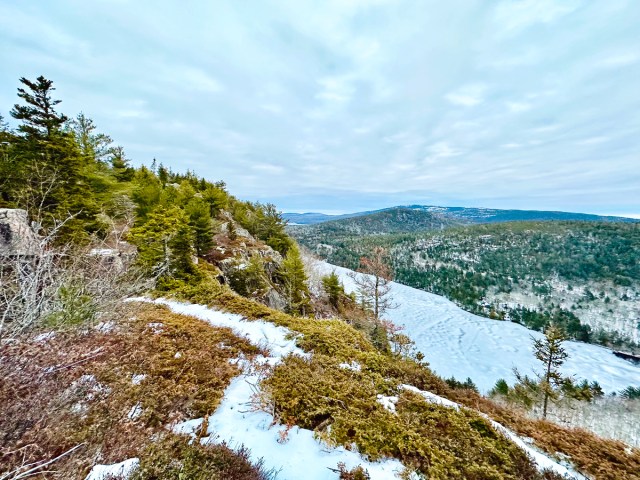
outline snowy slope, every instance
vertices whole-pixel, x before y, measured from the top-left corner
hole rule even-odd
[[[470,377],[482,392],[489,391],[500,377],[512,384],[514,380],[512,369],[516,366],[522,374],[532,374],[540,365],[533,355],[531,335],[539,339],[542,335],[515,323],[492,320],[468,313],[443,297],[393,282],[391,293],[398,308],[388,312],[386,316],[395,323],[405,328],[405,332],[415,341],[417,349],[423,353],[435,372],[444,377],[456,377],[459,381]],[[569,358],[562,369],[564,374],[591,381],[598,381],[606,393],[620,390],[630,385],[640,386],[640,368],[613,355],[611,350],[599,346],[575,342],[565,342]],[[350,270],[318,261],[317,267],[324,275],[335,270],[349,292],[355,289],[354,281],[348,276]]]
[[[286,427],[274,425],[274,418],[268,413],[255,408],[253,398],[260,380],[260,369],[255,367],[260,364],[276,365],[288,354],[304,356],[309,355],[296,346],[289,330],[263,321],[247,321],[241,316],[222,312],[201,305],[176,302],[171,300],[137,298],[131,300],[156,303],[164,305],[174,312],[199,318],[215,326],[231,328],[236,334],[269,349],[269,357],[260,356],[251,363],[244,359],[239,359],[245,373],[233,380],[226,390],[220,406],[207,420],[206,436],[200,439],[202,443],[217,443],[224,442],[232,447],[246,446],[250,451],[252,460],[264,459],[265,467],[280,471],[277,478],[281,480],[296,479],[304,472],[304,478],[310,480],[334,480],[336,476],[335,468],[340,461],[350,469],[360,464],[367,470],[372,480],[387,480],[398,478],[404,467],[396,458],[373,462],[363,459],[357,452],[340,447],[334,448],[317,441],[312,431],[295,426],[284,435]],[[540,469],[550,469],[573,480],[587,480],[583,476],[539,451],[502,425],[481,414],[490,421],[495,428],[529,454]],[[420,394],[426,401],[457,409],[465,408],[449,400],[410,385],[402,385],[401,388]],[[202,431],[203,417],[175,424],[171,427],[174,432],[195,436]],[[136,468],[138,459],[130,459],[120,464],[95,466],[92,472],[98,480],[105,474],[131,462],[130,468]],[[386,397],[380,394],[378,400],[393,412],[399,397]],[[358,369],[358,363],[345,364],[343,368]]]
[[[256,411],[252,406],[252,397],[260,380],[259,373],[245,361],[241,361],[245,369],[245,374],[236,377],[227,388],[220,406],[208,419],[207,437],[202,439],[203,443],[218,443],[225,442],[232,447],[244,446],[250,449],[253,462],[263,457],[266,466],[280,471],[278,480],[291,480],[302,478],[309,480],[335,480],[337,474],[333,471],[341,461],[350,469],[360,464],[368,471],[372,480],[384,480],[396,478],[396,474],[404,468],[399,461],[391,459],[378,462],[365,461],[358,453],[341,448],[331,448],[315,439],[312,431],[295,427],[289,430],[287,442],[279,441],[283,426],[273,426],[273,417],[266,412]],[[257,358],[256,363],[276,364],[285,356],[289,354],[304,356],[308,355],[295,345],[295,341],[287,337],[291,333],[288,329],[263,321],[248,321],[237,315],[222,312],[200,305],[182,303],[164,299],[151,300],[137,297],[135,301],[151,302],[168,306],[173,312],[199,318],[214,326],[231,328],[237,335],[247,338],[252,344],[268,348],[270,356]],[[172,426],[176,433],[193,434],[200,431],[203,419],[195,419]]]

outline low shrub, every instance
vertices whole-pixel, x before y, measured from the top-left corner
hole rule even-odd
[[[432,479],[468,478],[473,479],[533,479],[542,478],[522,451],[503,436],[495,432],[485,419],[467,409],[457,410],[426,402],[422,397],[407,391],[395,392],[399,396],[395,413],[390,412],[377,401],[378,389],[377,384],[384,382],[378,374],[363,370],[359,372],[341,366],[335,358],[317,353],[309,359],[289,355],[262,383],[262,400],[266,408],[275,413],[282,423],[295,423],[304,428],[315,430],[318,436],[330,444],[354,448],[371,460],[394,457]],[[392,390],[391,384],[387,382],[387,389]]]
[[[201,480],[271,480],[276,478],[276,472],[265,468],[262,460],[254,463],[250,460],[250,452],[242,447],[234,451],[225,444],[211,445],[202,445],[183,436],[171,435],[165,435],[158,441],[148,444],[140,456],[140,465],[129,480],[169,480],[178,479]]]
[[[93,463],[113,463],[139,455],[155,433],[165,431],[166,425],[178,421],[205,416],[216,409],[230,380],[239,373],[239,368],[229,363],[230,359],[243,355],[249,357],[261,352],[246,340],[236,336],[228,329],[214,328],[201,320],[171,313],[163,307],[145,305],[136,311],[130,303],[129,319],[106,327],[109,331],[75,329],[57,333],[46,341],[23,339],[0,345],[0,403],[3,407],[0,420],[0,475],[25,463],[53,458],[78,444],[84,446],[54,465],[63,476],[77,477],[79,472],[86,472]]]

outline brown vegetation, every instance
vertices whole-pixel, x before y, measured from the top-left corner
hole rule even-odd
[[[527,418],[524,412],[518,411],[516,407],[503,405],[483,397],[469,390],[456,390],[448,397],[454,400],[487,414],[493,419],[511,429],[521,436],[533,439],[538,447],[555,456],[568,456],[577,469],[595,479],[602,480],[640,480],[640,450],[630,448],[622,442],[602,438],[586,430],[577,428],[566,428],[549,421]]]
[[[166,426],[174,422],[204,416],[215,410],[229,382],[240,370],[228,361],[241,355],[251,356],[259,353],[258,349],[226,329],[214,328],[198,319],[169,313],[165,308],[145,306],[137,310],[132,306],[127,320],[99,329],[69,331],[41,341],[23,338],[3,344],[0,348],[0,403],[3,407],[0,419],[0,470],[11,471],[31,462],[52,458],[77,445],[83,446],[55,464],[55,478],[76,478],[96,463],[115,463],[134,456],[141,456],[144,464],[145,447],[153,434],[166,435]]]

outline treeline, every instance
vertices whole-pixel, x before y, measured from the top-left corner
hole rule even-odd
[[[93,238],[103,238],[113,231],[114,225],[133,223],[129,239],[139,247],[142,262],[155,271],[170,272],[173,276],[188,275],[194,273],[192,257],[205,255],[212,246],[214,222],[226,220],[220,216],[223,211],[231,212],[231,220],[285,256],[293,242],[284,230],[285,222],[273,205],[240,201],[228,193],[223,182],[211,182],[192,173],[177,173],[155,162],[150,166],[132,167],[122,147],[115,145],[109,136],[99,132],[93,121],[82,113],[72,119],[57,111],[60,100],[53,98],[53,82],[41,76],[35,82],[22,77],[18,95],[22,102],[11,109],[10,115],[20,123],[14,131],[0,116],[0,207],[26,209],[32,221],[38,222],[43,231],[61,225],[56,242],[88,243]]]

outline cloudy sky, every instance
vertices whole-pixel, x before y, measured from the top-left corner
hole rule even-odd
[[[394,0],[276,1],[16,1],[0,0],[0,114],[8,117],[20,76],[33,78],[41,74],[55,81],[63,112],[72,116],[82,110],[124,147],[136,165],[156,159],[176,170],[192,169],[212,180],[224,180],[232,193],[244,199],[269,201],[286,211],[347,212],[403,204],[425,204],[561,210],[640,215],[640,2],[635,0],[413,1]]]

